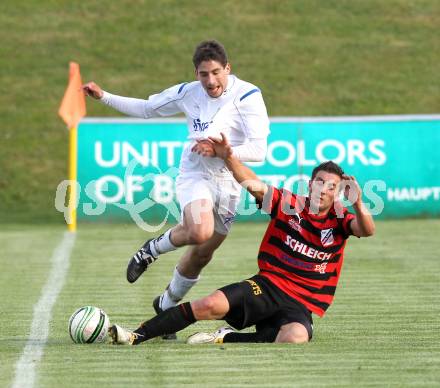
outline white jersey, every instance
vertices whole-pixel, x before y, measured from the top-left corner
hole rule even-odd
[[[196,172],[227,173],[223,159],[206,157],[190,152],[195,140],[212,136],[220,138],[220,132],[224,132],[233,147],[246,144],[251,139],[266,139],[269,133],[269,121],[266,108],[260,90],[252,84],[241,80],[233,75],[229,75],[227,87],[220,97],[213,98],[208,95],[199,81],[176,85],[149,97],[144,106],[144,118],[169,116],[184,112],[187,119],[189,145],[184,149],[180,164],[181,175]]]

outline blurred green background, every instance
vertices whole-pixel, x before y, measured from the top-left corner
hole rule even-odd
[[[270,116],[397,114],[439,113],[440,109],[439,75],[440,71],[440,41],[438,30],[440,23],[440,2],[436,0],[305,0],[283,1],[148,1],[136,0],[75,2],[61,0],[15,1],[7,0],[0,3],[0,86],[0,222],[63,222],[63,217],[54,208],[55,191],[59,182],[67,177],[67,156],[68,134],[64,124],[56,114],[67,83],[69,60],[80,62],[83,81],[94,80],[107,90],[117,94],[144,97],[177,83],[193,79],[192,52],[199,40],[216,38],[226,45],[234,73],[262,89]],[[88,116],[117,116],[116,112],[93,101],[88,101]]]

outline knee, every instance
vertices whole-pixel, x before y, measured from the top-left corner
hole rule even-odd
[[[217,308],[215,298],[209,296],[193,302],[192,301],[191,305],[194,315],[198,320],[204,320],[215,319],[217,315]]]
[[[282,343],[289,343],[298,344],[307,343],[309,340],[308,335],[304,335],[300,334],[289,333],[282,336],[280,338],[277,342]]]
[[[188,238],[191,244],[194,244],[199,245],[205,242],[211,238],[213,234],[213,230],[210,230],[210,228],[202,228],[199,227],[195,228],[190,228],[188,232]]]
[[[285,328],[281,328],[276,339],[276,342],[281,343],[289,343],[298,344],[305,343],[309,342],[309,335],[306,328],[302,324],[297,324],[292,327]]]

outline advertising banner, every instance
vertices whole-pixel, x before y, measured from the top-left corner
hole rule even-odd
[[[417,116],[389,116],[329,118],[271,118],[271,131],[268,141],[268,150],[265,162],[248,164],[261,179],[270,184],[305,194],[312,169],[323,161],[332,160],[340,164],[347,174],[356,176],[364,192],[364,201],[376,217],[391,218],[440,215],[440,116]],[[126,119],[86,119],[81,122],[78,131],[78,174],[79,192],[78,215],[80,219],[95,220],[132,220],[138,223],[176,222],[180,217],[180,210],[175,199],[175,183],[181,154],[186,142],[187,129],[185,119],[142,120]],[[257,209],[247,193],[243,191],[237,219],[251,221],[267,219]]]

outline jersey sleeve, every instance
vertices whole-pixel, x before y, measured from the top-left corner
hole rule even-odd
[[[164,117],[174,115],[183,111],[180,104],[184,97],[187,91],[185,90],[187,83],[182,83],[184,84],[175,85],[157,94],[151,95],[146,102],[145,110],[148,118],[155,117]]]
[[[268,190],[264,196],[262,203],[257,201],[257,206],[272,217],[273,219],[276,215],[278,209],[281,204],[282,199],[284,190],[279,189],[273,186],[268,186]]]
[[[351,213],[346,209],[344,209],[344,216],[341,223],[341,229],[344,239],[347,239],[350,235],[354,235],[353,234],[351,227],[351,223],[355,218],[355,214]]]
[[[249,139],[249,141],[245,144],[240,145],[232,147],[233,155],[243,162],[262,162],[264,159],[267,152],[267,139]]]
[[[249,90],[245,90],[236,101],[236,106],[240,114],[241,120],[242,118],[243,131],[246,137],[250,139],[266,139],[270,132],[269,125],[269,120],[266,107],[260,90],[255,87],[249,87]]]

